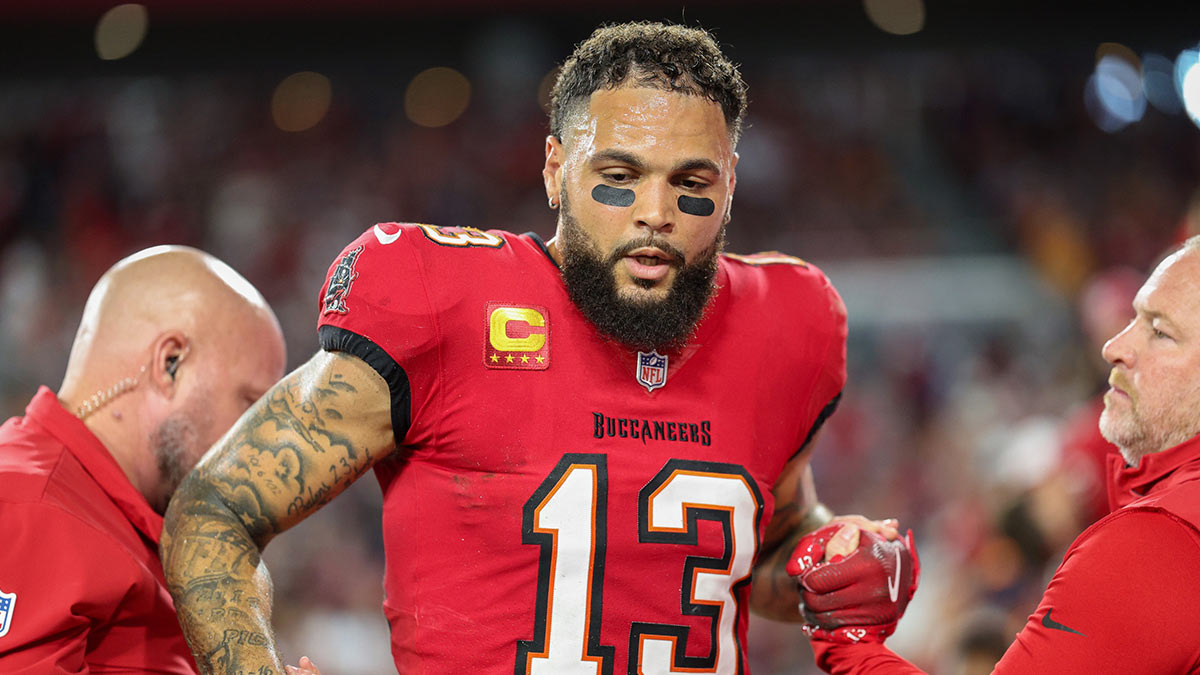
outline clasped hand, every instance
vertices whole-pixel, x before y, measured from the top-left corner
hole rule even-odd
[[[881,642],[894,631],[917,587],[920,567],[911,531],[900,538],[893,528],[861,527],[859,522],[835,521],[801,538],[788,562],[786,572],[797,579],[802,599],[800,609],[805,620],[803,631],[812,638],[844,643]]]

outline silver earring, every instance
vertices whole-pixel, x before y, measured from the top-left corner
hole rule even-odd
[[[558,208],[558,203],[556,197],[549,197],[548,202],[549,208],[553,210]]]

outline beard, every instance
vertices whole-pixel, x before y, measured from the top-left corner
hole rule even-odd
[[[174,412],[167,416],[152,433],[151,444],[159,476],[159,498],[150,504],[155,511],[161,514],[165,512],[168,502],[184,478],[196,464],[206,448],[201,447],[198,424],[205,421],[207,417],[203,407],[188,405],[187,409]]]
[[[1127,464],[1134,467],[1138,466],[1142,457],[1171,448],[1193,437],[1200,429],[1200,422],[1196,412],[1186,405],[1169,405],[1153,410],[1142,410],[1141,400],[1133,398],[1117,404],[1110,405],[1106,396],[1104,411],[1101,415],[1099,425],[1102,436],[1111,443],[1117,446]],[[1193,387],[1180,400],[1194,401],[1200,398],[1200,387]],[[1128,392],[1133,391],[1127,382],[1121,381],[1116,385]]]
[[[724,226],[711,246],[687,262],[682,252],[651,233],[622,245],[605,256],[573,215],[564,188],[562,195],[561,213],[562,227],[559,248],[562,255],[561,270],[569,298],[601,334],[628,347],[642,351],[678,349],[685,345],[694,332],[716,287],[714,282],[718,268],[717,257],[724,247]],[[618,287],[614,267],[630,252],[646,246],[656,247],[674,257],[670,264],[677,267],[676,277],[664,298],[658,300],[623,297]],[[654,281],[635,279],[635,284],[644,288],[652,288]]]

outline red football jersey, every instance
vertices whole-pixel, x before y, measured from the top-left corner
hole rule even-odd
[[[831,409],[845,381],[845,308],[827,278],[813,266],[788,256],[722,256],[717,279],[720,288],[688,346],[680,352],[639,354],[602,337],[569,300],[558,268],[535,235],[390,223],[376,226],[348,246],[332,266],[319,302],[322,347],[355,354],[375,367],[391,386],[398,453],[375,467],[384,495],[383,523],[387,562],[385,606],[397,668],[401,673],[747,673],[745,649],[748,594],[753,561],[773,509],[772,484]]]

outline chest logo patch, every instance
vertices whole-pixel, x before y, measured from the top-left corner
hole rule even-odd
[[[347,308],[345,301],[353,283],[359,274],[355,271],[355,265],[359,256],[363,250],[362,245],[344,254],[339,261],[329,280],[328,288],[324,297],[322,314],[335,313],[347,313]]]
[[[550,327],[548,310],[540,306],[494,303],[488,303],[485,316],[485,339],[483,360],[486,367],[496,369],[533,370],[546,370],[550,362]]]
[[[639,351],[637,355],[637,361],[636,376],[637,382],[646,388],[650,392],[665,385],[667,376],[668,362],[668,357],[660,354],[655,350],[649,353]]]
[[[14,612],[16,599],[16,593],[6,593],[0,590],[0,637],[3,637],[10,629]]]

